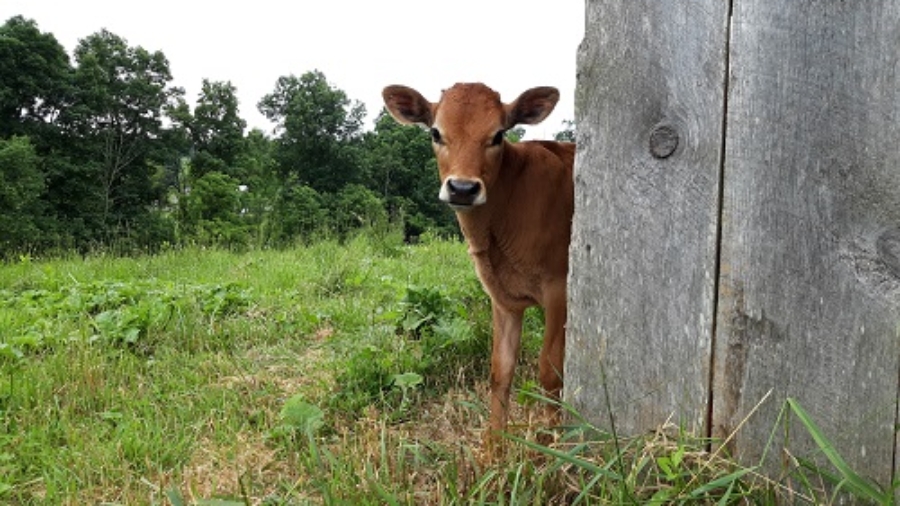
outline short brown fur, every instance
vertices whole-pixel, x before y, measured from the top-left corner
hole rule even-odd
[[[454,207],[478,275],[492,302],[493,346],[491,360],[490,443],[507,426],[510,388],[520,347],[523,315],[526,308],[537,305],[544,309],[546,327],[539,365],[539,380],[549,397],[558,399],[562,389],[566,315],[566,284],[573,201],[573,167],[575,148],[573,143],[538,141],[510,143],[497,135],[518,124],[537,124],[551,112],[560,96],[555,88],[535,88],[527,91],[511,104],[503,105],[498,94],[483,84],[458,84],[444,92],[439,103],[430,103],[414,90],[403,86],[389,86],[382,92],[388,111],[402,124],[418,124],[431,129],[442,183],[440,197]],[[558,420],[558,408],[550,406],[549,410],[554,422]]]

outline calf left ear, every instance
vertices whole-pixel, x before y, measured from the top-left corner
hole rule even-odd
[[[528,90],[523,93],[512,103],[506,106],[507,117],[506,128],[512,128],[519,124],[534,125],[539,123],[545,119],[553,110],[559,99],[559,91],[553,87],[537,87]]]

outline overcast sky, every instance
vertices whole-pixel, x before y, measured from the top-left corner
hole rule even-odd
[[[573,102],[577,48],[584,34],[584,1],[569,0],[551,1],[517,0],[326,0],[283,2],[271,0],[220,2],[189,0],[0,0],[0,16],[3,22],[17,14],[36,21],[41,32],[51,32],[70,54],[79,40],[104,28],[127,40],[130,45],[163,52],[169,60],[174,84],[185,89],[188,102],[194,106],[203,79],[230,81],[237,89],[242,116],[250,125],[270,132],[273,126],[257,111],[256,103],[274,88],[277,77],[319,69],[332,84],[366,105],[371,119],[382,107],[380,91],[387,84],[403,84],[414,87],[431,100],[437,100],[441,90],[457,82],[481,81],[496,89],[507,103],[527,88],[542,85],[559,87],[562,97],[556,111],[542,125],[531,130],[529,137],[547,137],[562,129],[562,120],[574,119]]]

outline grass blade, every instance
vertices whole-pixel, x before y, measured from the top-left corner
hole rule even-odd
[[[581,459],[574,455],[529,441],[513,435],[505,434],[505,437],[520,444],[580,468],[588,472],[603,476],[614,480],[621,481],[622,479],[621,475],[619,474],[585,460]]]
[[[843,478],[837,488],[845,488],[851,493],[863,499],[875,501],[881,504],[889,504],[893,501],[891,496],[881,491],[879,487],[859,475],[851,468],[826,437],[808,414],[794,399],[788,397],[787,402],[791,409],[804,426],[819,448],[828,460]]]
[[[747,474],[753,472],[755,468],[744,468],[709,482],[693,490],[688,496],[692,498],[698,498],[714,490],[727,486],[731,486]]]

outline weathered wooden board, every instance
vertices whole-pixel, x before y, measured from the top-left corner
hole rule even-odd
[[[714,365],[713,434],[727,436],[771,389],[773,395],[736,435],[734,448],[745,463],[758,462],[786,397],[796,398],[853,466],[887,484],[891,479],[898,400],[900,284],[900,3],[893,0],[734,0],[732,27],[722,221],[721,268]],[[806,454],[812,447],[795,420],[790,432],[792,453]],[[781,430],[769,455],[780,461]]]
[[[578,55],[579,76],[576,103],[579,146],[575,172],[576,210],[570,254],[570,308],[567,328],[566,399],[596,424],[608,428],[609,412],[601,383],[604,368],[610,392],[609,404],[619,430],[633,433],[655,428],[672,416],[672,421],[697,432],[706,431],[715,297],[716,259],[728,17],[727,1],[641,0],[587,1],[586,34]]]

